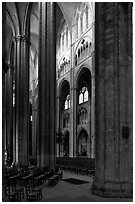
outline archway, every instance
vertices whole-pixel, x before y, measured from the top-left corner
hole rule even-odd
[[[79,133],[77,141],[78,146],[77,144],[78,153],[77,151],[78,155],[79,156],[87,156],[88,152],[87,154],[88,150],[88,132],[87,134],[86,130],[82,129]]]
[[[91,72],[89,68],[82,66],[78,72],[76,79],[76,85],[77,89],[76,96],[76,102],[77,100],[76,109],[77,127],[77,132],[82,128],[83,128],[87,131],[87,135],[88,139],[87,141],[89,144],[87,150],[87,156],[91,158],[93,158],[95,157],[94,148],[94,109],[95,104],[94,101],[94,89],[92,81]],[[78,155],[78,152],[77,153]]]

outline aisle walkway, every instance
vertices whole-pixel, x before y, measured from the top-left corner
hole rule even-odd
[[[132,199],[116,198],[111,199],[109,198],[104,198],[91,194],[92,177],[86,176],[85,176],[78,174],[67,172],[63,172],[63,179],[70,178],[74,178],[85,181],[90,182],[88,183],[78,185],[72,184],[64,181],[60,181],[56,186],[52,187],[44,187],[43,190],[43,198],[42,202],[132,202]]]
[[[118,198],[105,198],[101,197],[91,194],[92,177],[87,176],[63,171],[63,180],[71,178],[78,179],[84,181],[84,183],[82,184],[73,184],[62,180],[61,179],[57,185],[50,187],[46,186],[45,182],[42,186],[42,192],[43,196],[42,200],[36,202],[132,202],[132,199]],[[22,200],[22,202],[26,202],[26,197],[25,195],[25,199]],[[7,202],[10,201],[6,199],[5,201]],[[85,182],[86,180],[86,184]]]

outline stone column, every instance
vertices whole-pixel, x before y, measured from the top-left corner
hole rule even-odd
[[[15,127],[16,141],[16,148],[15,146],[16,152],[16,163],[18,163],[19,159],[19,154],[18,156],[19,151],[18,153],[20,147],[19,146],[19,138],[20,126],[19,122],[20,123],[19,119],[20,119],[19,117],[20,113],[19,115],[20,109],[19,111],[20,105],[20,67],[21,61],[20,63],[21,57],[21,36],[17,36],[15,40],[16,40],[16,53],[15,70],[15,121],[16,129]]]
[[[131,9],[129,12],[128,7],[129,3],[116,3],[96,3],[96,19],[95,17],[96,34],[95,38],[96,40],[96,57],[95,89],[96,111],[95,115],[96,119],[96,126],[95,130],[96,136],[96,144],[95,148],[96,152],[96,165],[95,176],[92,188],[93,193],[103,196],[110,197],[131,197],[133,188],[133,176],[132,174],[133,166],[132,153],[133,155],[132,139],[133,135],[132,134],[133,129],[132,124],[132,85],[132,55],[129,56],[128,49],[129,51],[132,43],[131,35],[132,31],[131,23],[128,33],[127,31],[128,23],[128,18],[131,14]],[[128,40],[130,34],[130,42]]]
[[[16,99],[15,103],[16,109],[16,162],[19,162],[19,164],[26,165],[28,164],[28,145],[29,125],[29,40],[27,36],[21,37],[23,36],[17,36],[17,45],[16,43],[17,48],[16,67],[16,82],[15,93]]]
[[[91,139],[90,144],[91,142],[90,152],[90,156],[91,158],[95,158],[95,75],[94,73],[91,77],[91,102],[90,106],[91,112],[90,110],[91,114],[91,128],[90,126],[91,130],[91,136],[90,134]]]
[[[56,20],[55,13],[55,3],[49,2],[45,3],[44,1],[43,3],[39,3],[40,9],[39,7],[40,13],[40,22],[39,50],[39,107],[38,105],[39,111],[39,116],[38,120],[39,124],[39,155],[38,162],[40,167],[48,166],[51,168],[53,168],[55,164],[55,151],[56,125],[55,117],[56,113],[56,60],[55,29],[55,18]]]
[[[72,80],[71,85],[72,87],[70,89],[70,131],[69,135],[70,133],[69,138],[69,156],[71,157],[75,156],[74,147],[75,149],[74,144],[74,94],[73,83],[72,85],[73,81],[72,79],[71,82]],[[72,72],[72,69],[71,70]]]
[[[2,193],[3,191],[2,196],[2,200],[5,201],[4,197],[3,197],[5,190],[5,162],[4,164],[5,160],[5,152],[6,136],[6,122],[5,124],[6,118],[6,104],[5,106],[6,102],[5,89],[5,75],[8,69],[8,67],[5,62],[6,56],[6,51],[5,53],[6,49],[5,50],[6,46],[6,2],[2,2]]]
[[[73,68],[75,63],[74,60],[74,56],[73,45],[71,48],[71,62],[70,77],[71,81],[70,90],[70,100],[71,104],[70,105],[70,129],[69,146],[69,156],[71,157],[75,157],[76,155],[76,143],[77,131],[76,133],[77,128],[76,123],[77,119],[76,108],[77,107],[76,104],[76,93],[74,73],[74,68]]]
[[[13,38],[14,48],[14,58],[13,63],[14,67],[13,80],[13,94],[14,96],[13,101],[14,99],[13,103],[14,101],[13,110],[13,162],[16,162],[16,113],[15,109],[16,111],[16,106],[15,102],[16,94],[15,95],[16,91],[15,89],[16,85],[16,81],[15,83],[16,79],[16,65],[17,53],[16,55],[17,51],[17,42],[16,38]]]
[[[36,92],[35,87],[35,80],[33,80],[33,86],[32,101],[32,157],[35,158],[36,158],[36,154],[37,140],[37,124],[36,126],[37,122],[37,107],[38,109],[37,104]]]
[[[56,118],[57,124],[56,125],[56,129],[57,135],[56,133],[56,138],[58,138],[60,131],[61,133],[62,127],[62,103],[61,105],[62,101],[61,103],[61,97],[59,95],[60,90],[57,89],[56,105],[57,109],[56,107],[57,114],[56,112]],[[57,141],[56,144],[56,154],[58,157],[61,156],[61,152],[60,154],[61,150],[61,145],[59,141],[59,140],[56,139],[55,141]]]
[[[6,75],[6,151],[7,149],[9,156],[8,154],[9,158],[8,158],[10,163],[10,165],[13,159],[13,71],[11,67],[11,65],[7,72]]]

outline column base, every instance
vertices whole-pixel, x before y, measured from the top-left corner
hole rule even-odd
[[[104,197],[117,198],[133,198],[133,184],[131,183],[123,182],[119,183],[113,182],[106,182],[94,181],[92,185],[92,194],[93,194]]]

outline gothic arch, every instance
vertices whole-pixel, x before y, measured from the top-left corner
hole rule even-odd
[[[82,40],[88,38],[92,43],[92,39],[87,35],[86,36],[82,36],[78,42],[78,44],[77,44],[75,49],[74,52],[75,54]]]
[[[77,139],[82,131],[86,131],[87,132],[86,128],[84,127],[80,127],[77,133]]]
[[[29,3],[31,2],[27,3],[25,15],[23,27],[23,33],[24,31],[23,35],[25,36],[29,36],[29,21],[32,13],[33,3]]]
[[[88,137],[89,139],[87,131],[83,128],[81,128],[78,133],[77,142],[77,152],[78,156],[88,156],[88,144],[89,146]]]
[[[60,83],[58,87],[58,94],[60,97],[61,90],[63,86],[67,83],[69,84],[69,88],[70,87],[70,83],[68,79],[67,78],[63,78]]]
[[[75,82],[75,86],[77,89],[78,85],[78,81],[81,76],[87,71],[89,71],[91,77],[91,72],[90,67],[89,69],[87,65],[86,67],[84,63],[79,69],[77,73],[76,72]]]

